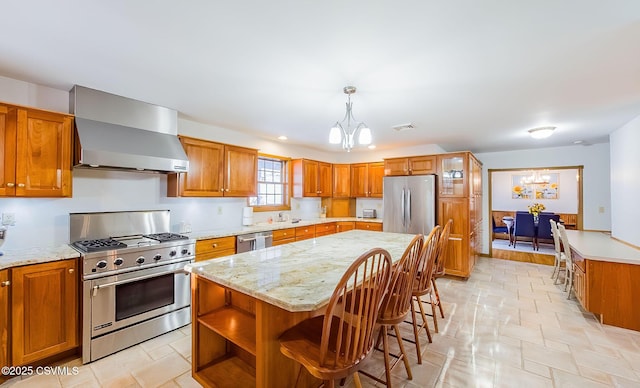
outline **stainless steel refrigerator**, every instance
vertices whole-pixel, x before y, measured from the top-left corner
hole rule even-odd
[[[416,234],[421,233],[427,236],[435,225],[436,219],[436,204],[435,175],[422,175],[418,176],[400,176],[384,177],[383,190],[383,201],[384,207],[383,228],[384,232],[395,232]]]

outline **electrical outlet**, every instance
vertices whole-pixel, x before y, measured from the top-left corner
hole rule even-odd
[[[11,226],[15,225],[16,220],[15,213],[2,213],[2,225],[11,225]]]
[[[600,214],[606,213],[605,212],[605,208],[601,206],[598,210]]]
[[[222,215],[223,213],[222,208],[223,207],[219,206],[217,208],[217,213],[218,215]]]

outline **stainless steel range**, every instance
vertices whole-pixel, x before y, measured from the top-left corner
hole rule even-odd
[[[181,235],[170,233],[170,215],[168,210],[149,211],[93,213],[70,213],[70,234],[71,246],[80,252],[83,266],[83,316],[82,320],[83,334],[83,363],[88,363],[128,347],[188,324],[191,320],[190,295],[190,277],[183,269],[185,265],[193,261],[195,256],[195,241]]]

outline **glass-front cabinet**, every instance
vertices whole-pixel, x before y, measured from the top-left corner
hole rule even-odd
[[[451,154],[446,154],[438,155],[438,163],[439,191],[440,197],[463,197],[467,196],[467,190],[468,172],[467,168],[468,164],[468,153],[453,153]]]

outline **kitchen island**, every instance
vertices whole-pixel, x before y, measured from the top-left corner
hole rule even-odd
[[[337,283],[351,263],[361,254],[374,247],[380,247],[389,251],[394,262],[399,260],[414,235],[354,230],[346,232],[196,263],[189,265],[184,269],[192,273],[192,301],[193,321],[192,374],[195,379],[205,386],[230,387],[293,387],[300,366],[280,353],[278,337],[287,329],[304,320],[323,313]],[[300,386],[318,386],[318,381],[306,373]]]
[[[638,306],[640,295],[640,250],[619,241],[604,233],[567,230],[567,234],[574,264],[574,289],[577,298],[585,310],[596,314],[602,323],[634,330],[640,331],[640,310]]]

